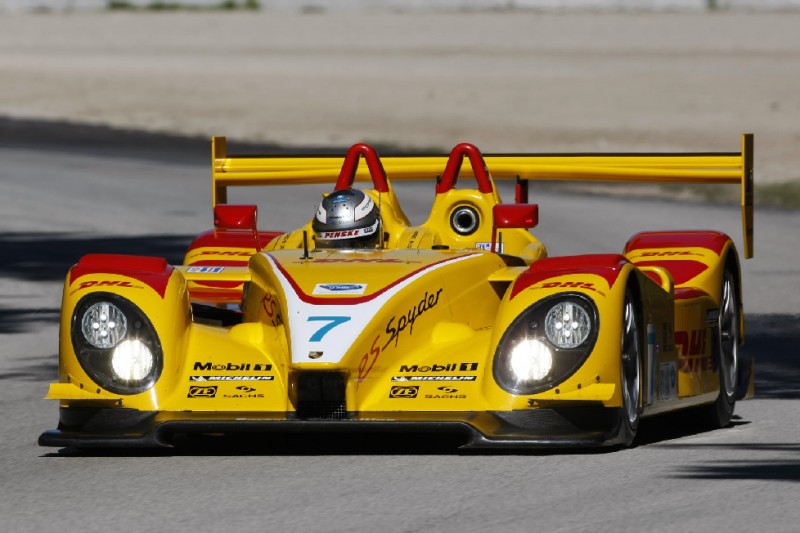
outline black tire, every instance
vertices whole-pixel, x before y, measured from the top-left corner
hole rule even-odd
[[[631,446],[636,436],[642,410],[642,347],[641,322],[634,291],[630,287],[626,291],[622,315],[621,362],[622,407],[620,414],[620,432],[622,444],[626,446]]]
[[[729,425],[734,411],[737,392],[738,375],[739,371],[738,365],[740,338],[740,310],[736,272],[730,266],[726,266],[721,285],[718,329],[718,336],[715,343],[716,351],[714,355],[716,366],[719,372],[720,386],[719,394],[714,403],[703,407],[700,411],[701,422],[708,427],[716,429],[725,427]]]

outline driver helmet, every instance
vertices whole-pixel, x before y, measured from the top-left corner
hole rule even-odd
[[[381,229],[379,211],[372,198],[359,190],[343,189],[334,192],[324,198],[317,208],[316,214],[312,222],[312,228],[315,234],[316,248],[375,248],[378,244]]]

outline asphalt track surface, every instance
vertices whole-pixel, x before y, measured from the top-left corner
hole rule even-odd
[[[0,532],[102,530],[129,531],[439,531],[796,531],[800,522],[800,382],[798,306],[800,212],[757,211],[756,258],[743,263],[747,337],[744,353],[757,360],[757,399],[739,403],[731,428],[700,432],[669,417],[644,422],[636,448],[585,453],[544,452],[503,454],[459,454],[451,441],[423,442],[413,437],[297,440],[268,444],[256,441],[198,445],[176,452],[86,454],[37,446],[37,436],[57,423],[57,404],[41,399],[57,373],[57,323],[63,274],[83,253],[99,251],[161,255],[178,262],[191,236],[211,226],[209,169],[204,151],[193,146],[171,154],[156,143],[135,158],[124,157],[125,149],[95,151],[63,145],[44,150],[21,146],[0,148],[0,450]],[[726,230],[742,248],[738,207],[605,197],[533,188],[532,198],[540,204],[540,225],[536,232],[553,254],[620,252],[628,237],[640,229],[707,228]],[[280,202],[265,202],[260,213],[261,227],[290,228],[310,216],[321,189],[304,187],[279,193]],[[433,195],[433,184],[417,184],[400,190],[400,199],[413,222],[420,223]]]

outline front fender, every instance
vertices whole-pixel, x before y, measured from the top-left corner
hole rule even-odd
[[[554,296],[577,293],[589,299],[597,309],[597,336],[593,348],[584,363],[570,375],[554,384],[549,390],[529,395],[516,395],[505,392],[493,380],[487,379],[485,394],[500,402],[504,400],[509,409],[520,409],[554,403],[565,404],[571,402],[598,402],[607,407],[618,407],[623,404],[619,386],[621,371],[620,347],[622,327],[622,311],[626,288],[631,277],[639,279],[636,268],[621,255],[608,254],[568,257],[548,258],[538,261],[520,275],[508,289],[501,303],[491,342],[491,353],[495,355],[503,336],[517,318],[538,303]]]
[[[171,377],[180,374],[185,359],[174,355],[185,353],[191,314],[186,281],[181,273],[167,264],[163,258],[97,254],[83,257],[68,273],[64,286],[59,341],[59,383],[52,388],[48,398],[61,400],[63,406],[73,402],[94,403],[114,403],[121,406],[145,410],[157,409],[161,399],[171,393],[174,386]],[[120,297],[135,305],[151,322],[161,346],[163,365],[159,378],[151,388],[136,394],[119,394],[106,390],[92,379],[79,362],[72,340],[72,330],[79,317],[75,317],[75,309],[88,296],[104,294]]]

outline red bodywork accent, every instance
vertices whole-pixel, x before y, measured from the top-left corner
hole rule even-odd
[[[343,298],[339,297],[329,298],[323,298],[317,297],[304,293],[300,287],[272,254],[264,253],[271,258],[280,271],[290,284],[298,297],[304,302],[316,305],[355,305],[370,301],[407,279],[421,272],[431,268],[437,265],[470,256],[460,256],[448,258],[425,266],[414,271],[396,280],[380,290],[370,295],[350,298]]]
[[[436,193],[439,194],[445,193],[454,188],[457,182],[461,167],[465,156],[468,157],[478,184],[478,190],[482,193],[492,193],[493,189],[486,164],[480,152],[476,146],[468,143],[462,143],[455,146],[451,152],[448,160],[441,180],[436,187]]]
[[[672,231],[668,232],[644,232],[634,235],[627,243],[625,249],[626,254],[634,250],[644,249],[697,247],[708,249],[720,255],[726,243],[731,240],[729,236],[721,232],[709,231]]]
[[[335,191],[351,188],[354,182],[359,162],[361,157],[365,159],[372,178],[374,189],[381,193],[388,193],[389,191],[385,170],[381,162],[375,149],[369,145],[364,143],[360,143],[352,146],[348,151],[345,157],[341,171],[336,183]]]
[[[700,297],[709,296],[709,294],[702,290],[697,288],[691,287],[683,287],[675,289],[674,299],[677,300],[698,298]]]
[[[707,265],[697,261],[687,260],[658,260],[654,261],[644,261],[636,262],[635,265],[640,266],[655,266],[662,267],[669,271],[672,276],[675,285],[681,285],[692,279],[708,269]]]
[[[242,290],[218,289],[191,289],[190,294],[191,300],[195,302],[220,303],[240,303],[242,299]]]
[[[188,251],[206,247],[216,247],[245,248],[251,250],[255,253],[261,249],[261,244],[265,245],[275,238],[284,234],[281,232],[264,232],[260,231],[256,233],[249,230],[220,229],[216,230],[210,230],[199,235],[190,245]],[[256,234],[258,238],[256,241]]]
[[[74,283],[78,278],[90,274],[112,274],[126,276],[137,280],[152,288],[163,299],[173,269],[164,258],[153,257],[110,254],[90,254],[82,257],[76,265],[70,270],[69,279],[70,284]]]
[[[590,274],[603,277],[611,289],[624,266],[630,262],[623,256],[618,254],[597,254],[593,255],[570,256],[541,259],[532,264],[530,268],[518,277],[513,286],[510,298],[513,299],[518,293],[535,284],[554,277],[573,274]]]
[[[248,229],[256,232],[257,224],[257,205],[227,205],[221,204],[214,207],[214,224],[217,229]]]
[[[534,204],[498,204],[493,207],[494,226],[498,228],[534,228],[538,223],[538,205]]]
[[[186,266],[216,266],[247,267],[249,260],[240,261],[232,260],[199,260],[201,261],[196,261]],[[194,281],[198,286],[228,288],[233,288],[241,286],[243,282],[231,281]],[[194,297],[198,293],[203,291],[190,290],[190,294]],[[241,296],[241,289],[239,293]]]
[[[524,204],[528,203],[528,189],[529,189],[527,180],[521,180],[518,176],[515,188],[515,199],[516,203]]]

